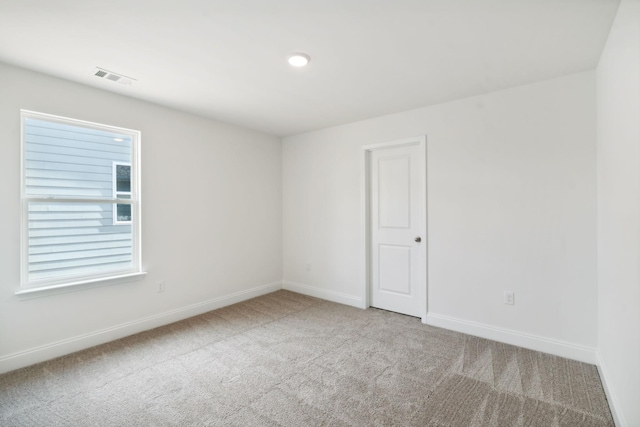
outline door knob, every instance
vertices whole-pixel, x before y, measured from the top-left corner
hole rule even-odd
[[[417,237],[415,237],[414,241],[417,242],[421,242],[421,237],[419,236]]]

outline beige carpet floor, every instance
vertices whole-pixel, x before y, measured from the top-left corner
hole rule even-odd
[[[418,319],[375,309],[361,310],[284,291],[278,292],[0,376],[0,426],[369,426],[613,426],[612,420],[596,367],[594,366],[421,324]]]

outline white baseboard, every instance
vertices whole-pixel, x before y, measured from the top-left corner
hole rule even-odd
[[[8,355],[0,358],[0,374],[68,354],[168,324],[246,300],[270,293],[282,289],[282,281],[269,284],[242,291],[161,313],[93,332]]]
[[[363,308],[362,298],[316,287],[287,281],[283,281],[282,288],[286,290],[334,302],[359,308]]]
[[[596,352],[597,361],[597,365],[600,376],[610,409],[616,426],[619,427],[623,427],[628,426],[624,417],[622,413],[617,410],[618,406],[618,400],[616,394],[610,386],[611,382],[606,367],[603,365],[601,356],[599,351]]]
[[[427,316],[427,324],[464,333],[475,336],[505,343],[547,353],[566,358],[592,364],[597,364],[596,349],[571,343],[505,329],[437,314],[429,313]]]

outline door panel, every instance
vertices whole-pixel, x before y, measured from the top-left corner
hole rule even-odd
[[[409,273],[411,269],[411,248],[398,246],[386,245],[382,244],[378,246],[379,261],[378,270],[379,278],[378,276],[379,291],[405,295],[411,295],[411,278]]]
[[[425,239],[421,243],[414,240],[418,236],[423,237],[426,217],[423,206],[425,182],[422,180],[424,163],[420,158],[422,151],[418,144],[384,148],[371,152],[370,163],[371,260],[371,306],[419,317],[421,313],[421,299],[424,293],[421,288],[426,270]]]
[[[406,228],[410,227],[410,157],[406,155],[387,158],[380,158],[378,162],[378,193],[379,199],[378,206],[380,227]]]

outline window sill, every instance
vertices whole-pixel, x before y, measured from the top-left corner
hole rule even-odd
[[[79,281],[48,286],[21,289],[15,292],[15,295],[27,299],[76,291],[99,287],[107,285],[112,285],[136,281],[143,280],[147,272],[138,272],[127,274]]]

